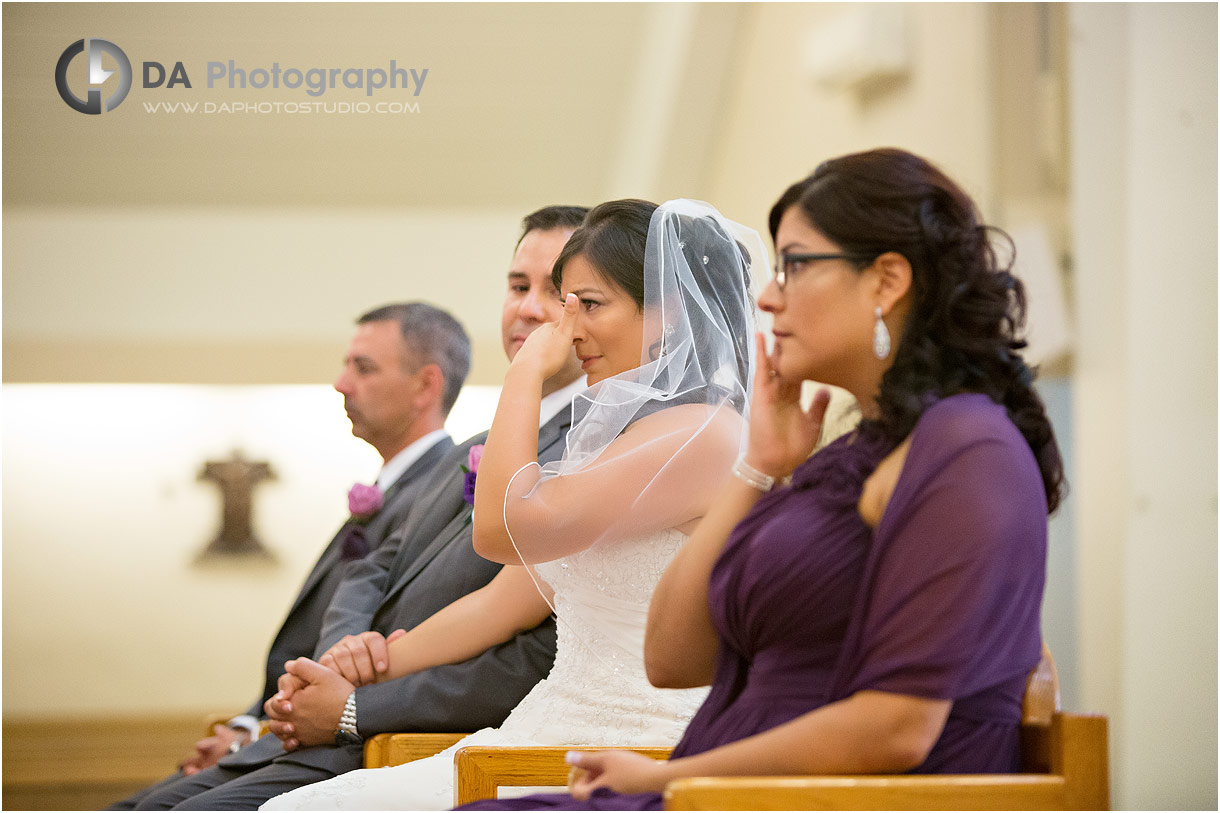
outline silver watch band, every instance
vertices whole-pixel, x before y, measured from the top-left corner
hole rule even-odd
[[[354,689],[349,695],[345,703],[336,734],[336,740],[358,743],[363,739],[359,733],[357,726],[356,693]]]

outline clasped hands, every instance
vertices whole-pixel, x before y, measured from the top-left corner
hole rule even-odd
[[[223,757],[230,753],[233,742],[243,746],[249,743],[250,735],[247,731],[234,729],[226,725],[217,725],[211,734],[195,743],[193,750],[179,763],[178,768],[184,775],[189,776],[214,765]]]
[[[268,729],[281,740],[284,749],[290,751],[299,747],[333,743],[346,699],[356,687],[374,683],[385,677],[389,667],[388,644],[406,633],[399,628],[386,637],[373,631],[345,637],[333,646],[316,662],[305,657],[285,662],[285,673],[278,679],[278,692],[265,702],[264,710],[270,720]]]

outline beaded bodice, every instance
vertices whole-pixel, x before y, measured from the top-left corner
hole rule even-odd
[[[668,529],[632,539],[602,542],[576,554],[536,566],[535,571],[554,589],[558,628],[557,654],[552,672],[525,699],[505,722],[501,729],[534,739],[572,744],[667,744],[675,741],[706,695],[706,690],[662,690],[650,686],[643,667],[644,632],[651,595],[665,569],[687,538],[675,529]]]

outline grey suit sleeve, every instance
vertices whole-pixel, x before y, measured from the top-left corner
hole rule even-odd
[[[265,715],[263,705],[264,701],[260,698],[247,710],[241,714],[253,717],[256,719],[262,719]]]
[[[412,479],[369,527],[367,535],[374,550],[362,559],[347,563],[343,578],[337,586],[322,617],[314,658],[319,657],[341,638],[367,631],[389,581],[390,573],[397,553],[404,539],[417,506],[424,512],[432,505],[429,489],[439,480],[434,471],[453,449],[453,443],[446,438],[434,446],[402,476]]]
[[[497,726],[537,683],[548,674],[553,664],[556,644],[555,619],[549,618],[541,624],[465,662],[433,668],[384,683],[357,688],[357,715],[359,732],[366,738],[379,733],[406,731],[473,731],[490,726]]]
[[[314,657],[319,657],[338,641],[347,635],[355,635],[370,629],[373,617],[387,587],[390,570],[401,541],[402,531],[401,527],[388,537],[383,544],[363,559],[351,563],[345,577],[336,590],[324,614],[320,635]]]

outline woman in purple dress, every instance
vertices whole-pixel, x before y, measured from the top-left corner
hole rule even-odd
[[[668,763],[625,752],[572,753],[572,794],[478,803],[473,808],[659,809],[664,784],[679,777],[710,775],[1011,772],[1019,769],[1019,730],[1024,679],[1040,657],[1039,611],[1045,578],[1046,521],[1065,488],[1054,435],[1020,352],[1024,302],[1022,284],[998,263],[973,202],[936,168],[914,155],[890,148],[829,160],[783,194],[769,215],[777,256],[775,276],[758,303],[774,316],[773,350],[767,355],[761,336],[748,448],[734,469],[738,477],[721,494],[657,586],[650,609],[645,654],[649,680],[659,687],[713,686]],[[825,395],[806,412],[799,405],[800,383],[807,379],[839,385],[855,395],[864,417],[859,428],[808,458],[819,431]]]

